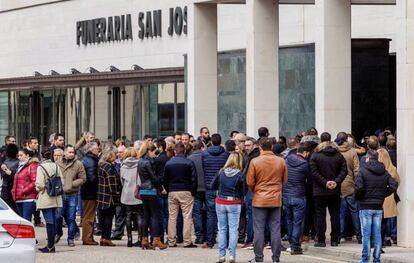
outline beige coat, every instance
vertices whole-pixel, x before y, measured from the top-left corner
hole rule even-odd
[[[65,195],[72,196],[70,195],[75,195],[79,192],[81,185],[86,182],[86,173],[83,165],[81,161],[79,161],[76,156],[73,160],[68,160],[64,158],[60,161],[55,162],[60,168],[62,172],[65,184],[64,189]]]
[[[50,197],[47,193],[46,186],[47,180],[47,176],[44,170],[38,165],[36,180],[35,184],[36,190],[39,194],[38,195],[37,206],[37,210],[52,208],[62,207],[62,196]],[[41,164],[46,170],[49,174],[51,176],[55,174],[57,167],[57,174],[61,179],[63,184],[63,177],[61,171],[58,166],[52,162],[52,161],[48,160],[41,163]]]
[[[395,201],[395,194],[393,194],[385,198],[383,206],[384,214],[384,218],[390,218],[398,216],[398,211],[397,204]],[[390,174],[397,183],[400,184],[400,178],[396,170],[393,169],[390,173],[389,171]]]
[[[359,167],[359,160],[358,155],[356,151],[351,145],[346,142],[339,146],[338,145],[338,149],[341,154],[342,154],[346,161],[348,173],[341,185],[341,195],[342,197],[346,197],[353,194],[354,193],[355,185],[355,177],[358,173]]]

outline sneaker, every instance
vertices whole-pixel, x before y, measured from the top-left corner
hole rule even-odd
[[[286,250],[286,252],[290,253],[292,250],[289,246]]]
[[[345,243],[346,241],[346,239],[345,238],[341,238],[340,241],[340,243]]]
[[[75,244],[73,240],[68,240],[68,246],[71,247],[75,247]]]
[[[247,243],[245,244],[240,248],[248,250],[253,250],[254,246],[253,247],[253,243]]]
[[[224,257],[220,257],[217,261],[216,259],[216,263],[225,263],[226,262],[226,258]]]
[[[234,256],[229,256],[229,263],[235,263],[236,261]]]

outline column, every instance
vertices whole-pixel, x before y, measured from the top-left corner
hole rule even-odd
[[[398,206],[399,211],[398,222],[398,245],[406,247],[414,247],[414,226],[413,222],[414,214],[414,144],[413,136],[414,132],[414,90],[413,86],[414,80],[414,2],[410,0],[397,0],[397,7],[398,26],[396,26],[397,46],[397,127],[398,171],[401,178],[401,182],[398,191],[401,200]]]
[[[315,0],[316,14],[315,13],[316,24],[315,63],[315,112],[316,128],[321,132],[325,131],[331,133],[334,138],[339,131],[351,132],[351,4],[350,0]]]
[[[278,61],[279,35],[278,1],[272,0],[246,0],[247,16],[247,35],[246,58],[246,127],[247,135],[257,137],[257,132],[258,128],[263,126],[268,128],[272,136],[277,136],[278,132],[279,114],[279,75]]]
[[[205,126],[209,128],[212,133],[217,132],[217,4],[193,4],[189,6],[188,17],[188,35],[190,43],[187,67],[188,67],[187,104],[187,114],[188,130],[191,134],[198,135],[201,127]]]

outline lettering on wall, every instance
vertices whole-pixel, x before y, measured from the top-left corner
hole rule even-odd
[[[133,20],[131,14],[125,14],[127,15],[114,16],[106,18],[102,17],[93,19],[80,21],[76,22],[76,43],[78,46],[82,45],[86,46],[88,45],[109,42],[115,42],[134,39]],[[162,10],[152,10],[154,11],[139,12],[137,22],[136,24],[138,29],[135,35],[142,40],[157,37],[161,38],[163,33],[162,26],[162,21],[163,17]],[[188,28],[187,11],[187,5],[183,8],[181,7],[169,8],[168,26],[167,31],[169,36],[171,37],[175,35],[179,36],[183,35],[187,35]]]

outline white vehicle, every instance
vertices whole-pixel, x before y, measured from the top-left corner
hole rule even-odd
[[[35,263],[35,251],[36,247],[35,232],[33,224],[22,218],[18,215],[0,198],[0,263]]]

